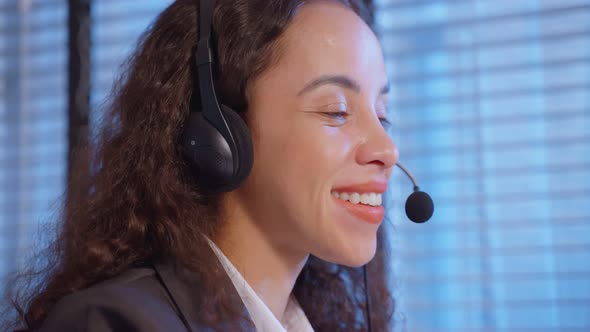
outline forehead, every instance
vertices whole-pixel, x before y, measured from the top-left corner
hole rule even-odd
[[[385,76],[385,71],[380,44],[373,32],[361,18],[350,9],[334,1],[318,1],[302,6],[285,32],[281,40],[282,47],[281,62],[303,79],[312,79],[318,75],[329,74],[349,75],[355,77],[366,75],[380,75],[377,79],[381,82]]]

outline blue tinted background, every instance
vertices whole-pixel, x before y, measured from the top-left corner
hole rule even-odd
[[[27,255],[34,241],[39,239],[38,232],[40,223],[51,218],[51,212],[60,206],[56,200],[63,190],[66,173],[67,134],[67,9],[64,1],[26,1],[0,0],[0,292],[4,290],[4,276],[28,259]]]
[[[395,125],[392,135],[400,150],[400,160],[413,170],[423,189],[429,191],[436,203],[435,216],[425,225],[408,223],[402,211],[404,201],[412,186],[398,171],[392,182],[392,218],[394,222],[394,283],[399,304],[396,320],[399,330],[418,331],[590,331],[590,1],[506,1],[382,1],[378,1],[377,21],[393,90],[390,106]]]
[[[392,283],[398,303],[395,328],[401,331],[590,331],[590,1],[572,0],[459,0],[437,1],[412,0],[376,1],[378,29],[393,89],[390,98],[391,135],[400,149],[401,161],[413,171],[421,184],[435,199],[437,209],[432,220],[422,226],[409,223],[403,213],[403,204],[412,187],[397,169],[390,184],[391,216],[393,222],[394,276]],[[67,49],[67,4],[58,0],[32,1],[0,0],[0,277],[15,269],[25,258],[40,223],[48,218],[64,186],[66,161]],[[92,120],[96,119],[120,64],[146,26],[170,1],[94,0],[92,12]]]

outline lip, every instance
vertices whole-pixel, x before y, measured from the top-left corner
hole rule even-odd
[[[352,193],[350,192],[365,193],[373,192],[382,194],[386,191],[388,183],[386,182],[371,181],[369,182],[348,185],[337,187],[332,189],[332,191]]]
[[[334,197],[336,196],[331,195],[335,202],[339,205],[345,209],[351,214],[358,218],[371,224],[379,224],[383,220],[384,214],[384,207],[380,205],[381,206],[373,206],[362,204],[356,204]]]

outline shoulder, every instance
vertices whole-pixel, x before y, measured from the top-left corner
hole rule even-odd
[[[114,331],[162,331],[166,330],[181,331],[186,329],[178,317],[173,304],[152,268],[133,268],[114,278],[104,281],[89,288],[76,292],[61,299],[50,312],[41,329],[42,332],[63,331],[89,331],[93,332]]]

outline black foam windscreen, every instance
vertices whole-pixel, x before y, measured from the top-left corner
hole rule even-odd
[[[426,193],[422,191],[417,190],[410,195],[407,200],[405,206],[405,210],[407,215],[410,220],[416,223],[421,223],[425,222],[429,220],[433,214],[434,209],[434,205],[432,200],[430,196]]]

